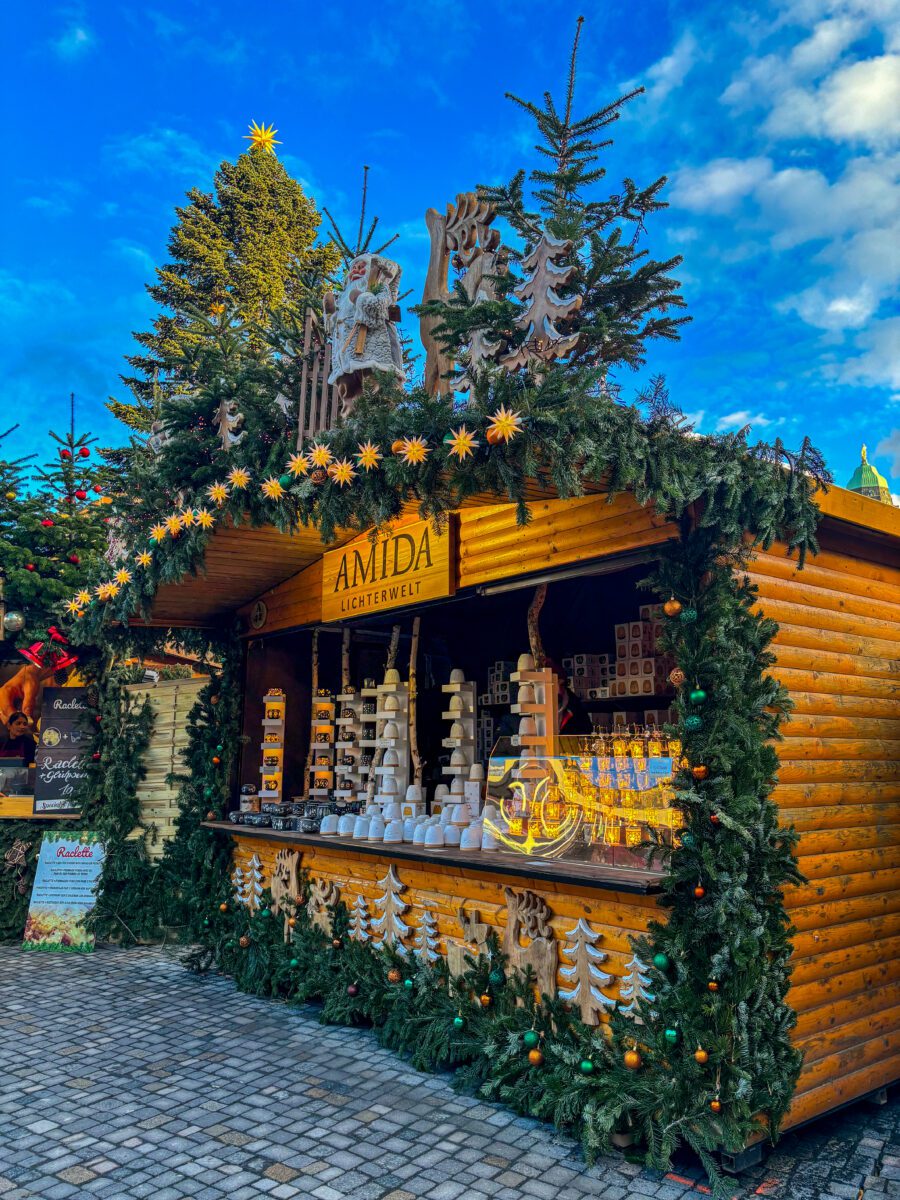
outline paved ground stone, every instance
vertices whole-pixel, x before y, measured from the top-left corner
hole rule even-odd
[[[0,947],[0,1200],[374,1200],[635,1200],[639,1197],[673,1200],[707,1195],[698,1164],[686,1157],[666,1176],[619,1157],[607,1157],[588,1169],[575,1145],[542,1124],[451,1091],[447,1078],[416,1074],[364,1031],[321,1027],[314,1010],[301,1010],[238,994],[228,979],[192,977],[173,954],[156,948],[133,950],[102,949],[90,956],[24,955],[18,946]],[[758,1196],[779,1200],[884,1200],[900,1196],[900,1100],[895,1093],[888,1105],[859,1104],[782,1140],[767,1162],[734,1180],[735,1200]]]

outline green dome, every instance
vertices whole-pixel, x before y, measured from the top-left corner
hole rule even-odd
[[[861,461],[846,485],[847,489],[864,494],[871,495],[882,493],[889,498],[890,490],[887,481],[873,465],[868,462],[866,445],[862,445]]]

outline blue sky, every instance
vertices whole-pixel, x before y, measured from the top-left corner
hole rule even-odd
[[[66,426],[69,391],[77,394],[79,422],[108,442],[120,435],[102,405],[109,394],[127,399],[118,377],[134,329],[146,327],[154,311],[143,287],[162,260],[175,206],[191,185],[208,187],[217,163],[241,153],[250,120],[276,124],[287,168],[348,227],[355,220],[361,165],[371,164],[370,198],[387,231],[402,233],[393,250],[417,299],[427,263],[424,211],[479,183],[495,182],[534,162],[529,122],[503,98],[506,90],[537,99],[546,87],[561,93],[578,5],[436,0],[424,3],[203,3],[148,0],[147,8],[109,3],[21,6],[5,22],[16,56],[7,55],[6,187],[1,191],[0,344],[7,424],[22,422],[4,449],[24,453],[43,443],[47,428]],[[782,436],[790,445],[809,432],[842,483],[856,464],[861,441],[900,493],[900,0],[803,0],[735,5],[615,1],[587,7],[577,97],[584,111],[641,82],[648,89],[617,125],[607,164],[611,189],[626,173],[641,183],[667,173],[670,209],[651,222],[647,244],[657,257],[684,254],[680,275],[693,319],[680,344],[651,346],[647,372],[666,374],[674,400],[708,432],[751,422],[756,437]]]

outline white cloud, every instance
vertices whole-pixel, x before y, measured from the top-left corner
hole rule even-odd
[[[748,425],[762,428],[780,426],[783,422],[783,418],[772,419],[767,417],[762,413],[753,413],[749,410],[739,410],[726,414],[717,419],[715,427],[717,432],[723,432],[729,430],[738,430]]]
[[[874,321],[858,336],[857,345],[863,352],[845,361],[839,373],[840,381],[848,383],[860,383],[872,386],[888,383],[892,388],[900,388],[900,317],[892,317]]]
[[[124,170],[135,171],[164,172],[187,177],[192,184],[202,186],[217,164],[215,158],[207,152],[189,135],[171,128],[157,128],[144,133],[118,136],[112,139],[104,147],[105,152],[115,165]]]
[[[79,58],[92,49],[95,44],[94,35],[86,25],[73,20],[66,28],[60,36],[51,42],[51,47],[58,56],[66,60],[73,60]]]
[[[689,29],[680,35],[671,52],[651,66],[644,74],[648,96],[653,99],[662,100],[682,84],[699,57],[699,45],[695,36]]]
[[[797,71],[817,74],[837,61],[841,55],[859,36],[863,28],[863,23],[860,19],[845,15],[824,19],[816,25],[808,38],[794,47],[790,55],[790,65]]]
[[[825,330],[836,331],[862,328],[876,310],[878,302],[871,289],[864,284],[856,294],[830,293],[822,287],[814,285],[779,302],[778,309],[783,312],[796,312],[806,323]]]
[[[838,69],[816,89],[797,86],[787,88],[781,93],[763,126],[765,132],[776,138],[814,137],[884,147],[900,140],[900,122],[897,117],[900,107],[900,55],[882,55],[850,64]]]
[[[900,429],[896,428],[876,445],[876,456],[882,455],[891,457],[891,473],[896,477],[900,477]]]
[[[684,168],[676,173],[669,198],[673,204],[695,212],[725,213],[731,210],[752,193],[772,174],[772,161],[765,157],[755,157],[746,159],[718,158],[698,168]]]

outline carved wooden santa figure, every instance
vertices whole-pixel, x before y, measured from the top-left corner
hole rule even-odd
[[[350,415],[353,399],[360,394],[365,374],[373,370],[391,371],[402,381],[404,376],[401,346],[395,325],[400,317],[398,300],[401,269],[397,263],[380,255],[362,254],[351,261],[343,287],[337,298],[329,291],[325,297],[325,323],[331,346],[331,369],[328,382],[336,385],[342,402],[342,416]]]

